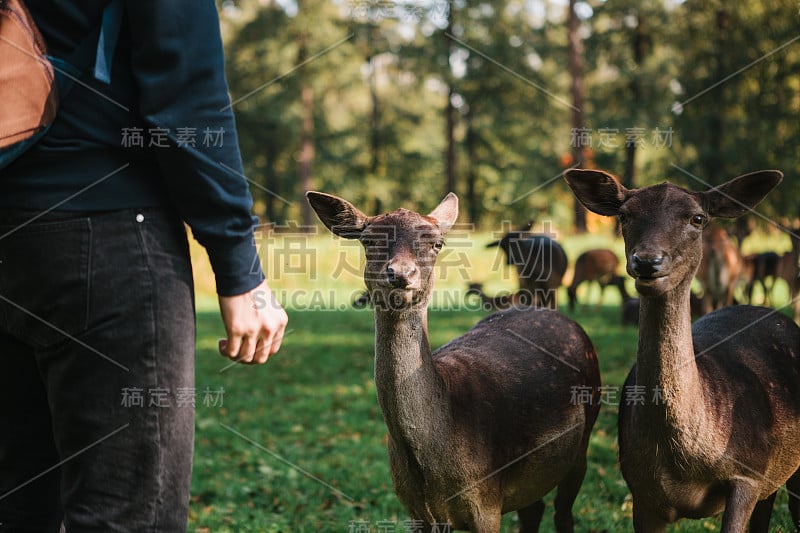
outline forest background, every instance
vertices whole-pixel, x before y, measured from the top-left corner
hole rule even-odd
[[[791,224],[800,214],[800,1],[784,0],[738,2],[657,0],[632,1],[518,0],[226,0],[219,3],[227,56],[227,73],[246,169],[260,219],[278,229],[316,224],[302,195],[309,189],[342,195],[372,214],[403,205],[423,211],[434,206],[448,190],[461,197],[461,221],[486,230],[543,219],[581,234],[588,222],[559,177],[570,166],[603,168],[620,176],[629,187],[669,180],[699,190],[744,173],[765,168],[781,169],[787,176],[778,193],[771,195],[759,209],[765,218],[750,217],[750,224]]]

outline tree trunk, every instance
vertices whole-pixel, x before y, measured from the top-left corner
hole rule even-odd
[[[582,130],[585,126],[583,111],[583,46],[578,32],[579,22],[575,9],[576,0],[569,0],[568,24],[569,56],[568,67],[571,78],[572,116],[572,126],[574,133]],[[586,233],[586,210],[578,200],[574,197],[575,227],[576,233]],[[572,160],[573,166],[582,167],[585,161],[583,142],[574,142],[572,148]]]
[[[466,126],[465,147],[467,154],[467,163],[466,184],[467,188],[466,193],[467,212],[469,217],[468,221],[477,227],[482,209],[480,203],[477,193],[477,173],[478,159],[476,147],[476,132],[472,122],[472,109],[466,116]]]
[[[277,194],[279,190],[277,173],[275,167],[275,160],[277,156],[277,151],[268,147],[266,157],[266,166],[264,172],[264,181],[266,189]],[[275,209],[275,196],[267,192],[264,196],[264,207],[263,222],[277,221]]]
[[[369,81],[369,85],[372,108],[370,127],[370,173],[376,178],[380,167],[380,102],[378,96],[376,84],[376,64],[374,60],[374,56],[370,55],[368,61],[370,70]]]
[[[307,77],[303,76],[301,83],[302,124],[301,147],[299,157],[299,178],[304,196],[307,191],[313,190],[313,164],[315,152],[314,137],[314,112],[313,89]],[[302,226],[309,232],[315,221],[314,213],[309,204],[304,197],[301,202],[302,210]],[[307,35],[302,35],[298,55],[298,64],[301,64],[307,60],[307,48],[306,43]]]
[[[714,89],[719,93],[713,95],[711,107],[712,112],[709,122],[709,148],[704,167],[705,174],[704,178],[712,184],[718,184],[724,174],[725,161],[723,155],[723,134],[724,126],[723,114],[726,106],[725,97],[725,83]],[[716,21],[717,37],[715,44],[715,79],[722,80],[726,74],[725,63],[724,59],[726,50],[725,36],[729,26],[729,16],[724,8],[720,8],[717,13]]]
[[[455,137],[455,110],[450,99],[453,94],[453,87],[449,87],[446,108],[446,131],[447,141],[446,164],[446,175],[445,194],[456,191],[456,156],[455,152],[456,148]]]
[[[639,12],[636,16],[636,27],[633,32],[631,41],[632,53],[636,69],[631,78],[629,86],[632,106],[634,110],[634,122],[633,126],[638,127],[637,123],[640,116],[641,98],[640,69],[642,68],[648,40],[645,23]],[[636,176],[636,166],[635,161],[638,144],[638,138],[626,139],[626,148],[623,181],[623,185],[630,189],[635,188]]]
[[[446,150],[445,171],[446,177],[444,190],[444,194],[456,191],[456,175],[455,114],[456,111],[452,103],[452,98],[454,94],[453,85],[453,77],[449,65],[450,54],[452,53],[452,41],[449,37],[452,33],[454,6],[452,0],[450,0],[449,5],[447,22],[447,26],[443,36],[445,40],[445,50],[448,68],[445,78],[448,86],[447,100],[445,109],[446,121],[446,136],[447,146]]]

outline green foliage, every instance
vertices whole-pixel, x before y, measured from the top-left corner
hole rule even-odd
[[[798,30],[800,15],[796,1],[785,0],[776,2],[716,3],[702,4],[689,1],[677,10],[676,29],[694,44],[683,51],[678,79],[685,91],[678,99],[686,102],[676,121],[676,127],[681,133],[679,152],[685,169],[714,185],[752,169],[773,168],[782,170],[788,178],[781,186],[781,194],[773,195],[766,204],[766,212],[773,216],[796,217],[800,214],[798,174],[800,170],[800,128],[796,119],[800,110],[800,49]]]
[[[427,2],[382,2],[374,0],[227,0],[221,4],[228,73],[247,173],[261,218],[281,224],[299,219],[303,201],[298,169],[303,110],[301,87],[313,90],[313,188],[343,194],[374,212],[398,203],[423,210],[431,207],[445,191],[448,98],[455,112],[455,190],[462,198],[462,220],[492,226],[505,219],[520,224],[537,217],[571,223],[571,199],[557,177],[575,139],[570,120],[565,2],[508,0],[431,0]],[[765,215],[785,223],[800,216],[800,43],[797,32],[800,17],[795,0],[737,3],[660,0],[610,2],[593,0],[578,2],[585,53],[585,117],[595,165],[623,175],[630,157],[635,157],[635,186],[671,179],[697,190],[751,170],[776,167],[787,175],[780,194],[771,195],[761,209]],[[625,151],[629,142],[638,143],[634,154]]]

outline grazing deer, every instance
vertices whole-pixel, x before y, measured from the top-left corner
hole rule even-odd
[[[760,284],[762,288],[764,296],[764,305],[770,306],[770,298],[778,272],[780,257],[777,253],[773,252],[754,253],[743,257],[742,270],[742,275],[746,283],[745,288],[745,293],[748,303],[753,303],[753,290],[756,283]]]
[[[734,291],[742,273],[742,259],[738,248],[724,228],[714,223],[706,225],[703,231],[703,254],[696,276],[703,287],[703,306],[706,313],[734,303]]]
[[[639,336],[636,363],[626,381],[623,398],[638,391],[645,400],[621,403],[619,417],[620,468],[633,496],[633,517],[635,532],[663,532],[667,525],[683,517],[701,518],[723,511],[722,533],[743,533],[750,519],[750,532],[767,532],[776,490],[786,482],[790,492],[790,508],[796,524],[800,519],[800,472],[800,328],[781,313],[759,307],[743,306],[723,308],[691,323],[689,299],[692,280],[702,257],[702,230],[711,217],[733,218],[747,212],[781,181],[782,173],[773,170],[751,173],[704,192],[694,192],[666,183],[640,189],[626,189],[616,178],[599,170],[568,170],[564,178],[582,204],[597,214],[620,217],[629,274],[634,277],[640,300]]]
[[[792,299],[793,313],[795,321],[800,321],[800,224],[793,229],[783,228],[790,236],[792,248],[791,251],[781,255],[777,271],[778,276],[786,281],[789,287],[790,298]]]
[[[621,286],[616,282],[619,259],[613,251],[605,249],[593,249],[582,253],[575,262],[574,272],[572,281],[567,290],[569,299],[569,310],[573,312],[577,301],[577,287],[584,282],[596,281],[600,286],[601,290],[600,297],[600,303],[602,303],[605,288],[609,285]],[[621,295],[624,301],[624,284],[621,290]]]
[[[546,236],[531,234],[526,231],[510,231],[499,240],[488,244],[486,248],[498,246],[505,252],[507,264],[515,266],[518,274],[519,288],[518,302],[523,303],[530,301],[530,305],[546,307],[557,309],[557,292],[567,268],[567,257],[562,247],[554,240]]]
[[[529,303],[519,302],[520,292],[509,294],[500,294],[493,296],[489,296],[484,292],[482,283],[470,282],[464,296],[477,296],[480,300],[482,307],[486,310],[500,310],[507,309],[513,306],[517,306],[532,305]]]
[[[735,237],[739,248],[741,249],[744,239],[751,235],[755,228],[754,219],[745,217],[735,219],[731,232],[731,236]]]
[[[361,309],[371,305],[371,301],[369,291],[363,291],[356,297],[352,303],[352,306],[357,309]]]
[[[598,412],[600,380],[595,349],[579,325],[553,310],[538,308],[510,309],[484,318],[471,331],[431,353],[427,330],[427,310],[434,284],[434,262],[457,215],[457,197],[451,193],[427,216],[403,209],[370,218],[348,202],[332,195],[309,191],[306,196],[321,220],[332,232],[343,237],[360,240],[366,251],[365,279],[375,310],[375,377],[378,400],[388,429],[390,467],[396,493],[414,520],[424,521],[429,527],[450,522],[452,528],[483,532],[499,532],[502,513],[518,510],[522,532],[537,532],[544,508],[542,497],[557,485],[555,521],[558,532],[573,532],[572,506],[586,471],[586,453],[590,432]],[[576,386],[590,393],[589,401],[575,402]]]

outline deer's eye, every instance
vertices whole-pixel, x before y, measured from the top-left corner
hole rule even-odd
[[[433,249],[438,252],[439,251],[441,251],[444,245],[443,241],[439,240],[438,240],[433,243]]]
[[[698,214],[691,216],[690,222],[690,224],[698,228],[702,228],[705,223],[707,219],[707,217],[703,215],[699,214]]]
[[[371,248],[369,247],[378,248],[385,248],[388,242],[386,238],[376,235],[370,235],[364,236],[360,239],[361,244],[366,248]]]

